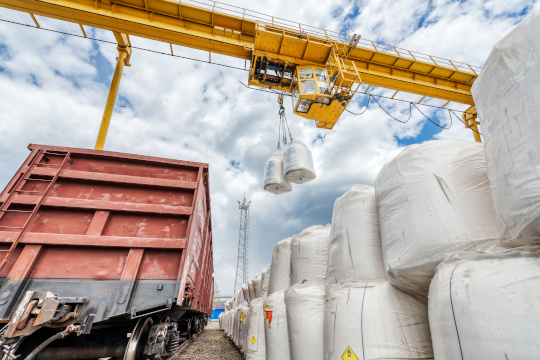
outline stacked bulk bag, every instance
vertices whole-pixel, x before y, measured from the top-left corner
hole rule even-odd
[[[268,160],[265,165],[264,176],[264,188],[265,190],[275,194],[280,194],[292,191],[292,186],[290,182],[286,179],[283,170],[283,164],[281,151],[279,148]]]
[[[271,265],[269,265],[269,266],[265,268],[263,272],[264,274],[262,282],[261,296],[262,298],[266,298],[268,294],[269,289],[269,285],[271,277]]]
[[[326,297],[326,287],[323,280],[313,280],[305,283],[297,284],[286,291],[284,298],[286,306],[287,320],[287,325],[290,348],[290,359],[293,360],[324,360],[323,336],[324,326],[324,317]]]
[[[249,307],[247,306],[243,306],[239,308],[239,314],[238,318],[239,324],[239,343],[238,347],[242,353],[245,353],[246,347],[246,339],[248,328],[248,323]]]
[[[247,360],[265,360],[266,356],[264,322],[263,301],[260,297],[251,301],[249,312],[249,317],[247,330],[245,351]]]
[[[283,168],[285,179],[293,183],[300,184],[313,180],[316,176],[311,152],[305,144],[295,139],[294,139],[286,145],[283,151]]]
[[[376,198],[374,188],[366,185],[355,185],[335,202],[332,220],[332,235],[328,267],[324,338],[325,359],[352,359],[356,358],[373,359],[433,359],[430,337],[426,302],[391,285],[388,281],[384,268]]]
[[[330,225],[325,226],[317,225],[305,229],[299,234],[292,237],[291,242],[290,269],[290,285],[310,281],[325,280],[328,266],[328,260],[330,236]]]
[[[375,189],[371,186],[365,185],[354,185],[351,189],[335,201],[332,218],[331,235],[327,280],[327,284],[332,284],[353,281],[378,280],[387,278],[384,269]]]
[[[325,315],[325,328],[324,347],[325,359],[340,359],[349,351],[358,358],[373,359],[433,359],[428,320],[427,306],[420,298],[397,289],[385,280],[345,283],[329,285],[327,289],[327,299]]]
[[[439,265],[429,290],[429,318],[435,358],[439,360],[456,359],[538,359],[540,352],[540,257],[539,253],[515,253],[501,255],[479,254],[469,254],[450,258]]]
[[[272,274],[269,285],[268,295],[280,290],[285,290],[289,287],[290,279],[290,257],[291,237],[278,242],[273,249],[272,260],[271,264]]]
[[[540,12],[538,11],[529,16],[494,47],[471,90],[480,119],[482,134],[484,138],[488,172],[497,219],[503,244],[511,246],[540,243],[540,147],[537,142],[540,137]]]
[[[255,294],[255,290],[253,284],[253,280],[250,280],[248,283],[248,290],[250,301],[251,301],[257,297]]]
[[[261,274],[257,274],[253,279],[253,286],[255,299],[260,297],[261,289],[261,284],[262,280],[261,278]]]
[[[285,294],[285,290],[280,290],[271,294],[265,299],[263,304],[265,311],[265,330],[266,352],[266,360],[287,360],[290,358],[289,351],[289,339],[287,325],[287,316],[285,302],[284,298]]]
[[[251,299],[249,292],[249,288],[248,284],[244,284],[242,287],[242,292],[245,299],[245,300],[250,301]],[[245,302],[242,303],[245,304]]]
[[[438,263],[450,255],[463,250],[476,250],[490,245],[499,237],[487,175],[485,156],[482,144],[467,141],[447,140],[438,140],[409,146],[394,159],[384,166],[377,178],[375,186],[377,195],[384,262],[389,279],[395,286],[420,295],[427,295],[429,284]]]

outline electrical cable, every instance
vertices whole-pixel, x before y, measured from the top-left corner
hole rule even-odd
[[[450,116],[450,125],[448,127],[444,127],[439,124],[438,124],[431,119],[422,112],[416,105],[417,104],[413,104],[414,106],[425,118],[438,127],[445,130],[450,129],[450,128],[452,125],[452,120]]]
[[[382,106],[376,98],[374,98],[374,99],[381,109],[389,116],[396,121],[397,121],[404,124],[408,122],[410,120],[412,113],[412,103],[409,103],[409,116],[407,120],[405,121],[400,120],[391,115],[387,110],[382,107]]]

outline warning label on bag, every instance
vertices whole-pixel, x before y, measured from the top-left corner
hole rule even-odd
[[[343,354],[342,357],[343,360],[359,360],[359,359],[350,347],[349,345]]]
[[[251,340],[252,344],[255,344],[256,340],[255,336],[253,336]]]

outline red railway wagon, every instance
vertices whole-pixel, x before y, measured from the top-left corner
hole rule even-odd
[[[5,323],[0,344],[0,359],[14,359],[16,355],[30,359],[86,359],[110,357],[120,359],[159,359],[168,357],[182,342],[203,327],[212,311],[213,285],[213,261],[208,168],[206,164],[112,152],[37,145],[29,145],[31,153],[0,195],[0,320]]]

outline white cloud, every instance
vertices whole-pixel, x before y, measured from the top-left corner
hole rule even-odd
[[[131,66],[125,68],[106,146],[110,150],[204,162],[209,163],[213,221],[215,276],[223,294],[231,294],[234,281],[239,219],[238,201],[245,191],[251,202],[251,274],[256,274],[270,261],[273,245],[281,239],[299,232],[308,225],[330,223],[334,200],[355,183],[372,184],[380,168],[401,150],[396,139],[415,138],[421,131],[425,119],[414,107],[411,119],[406,125],[394,121],[373,102],[361,117],[345,113],[333,131],[318,130],[312,122],[293,115],[288,100],[286,106],[292,134],[312,147],[318,178],[309,184],[295,185],[292,193],[276,196],[262,191],[262,172],[265,161],[276,150],[278,111],[275,95],[247,89],[238,82],[247,82],[247,72],[137,50],[133,51]],[[36,143],[93,148],[117,54],[115,46],[0,22],[0,169],[0,188],[6,184],[26,156],[28,143]],[[430,2],[410,0],[390,2],[372,1],[318,1],[316,6],[305,2],[277,0],[256,10],[335,31],[347,28],[351,32],[422,52],[481,65],[492,47],[519,19],[511,11],[531,7],[531,1],[467,1],[460,4],[443,0]],[[472,140],[471,132],[455,120],[451,129],[438,134],[436,138],[458,138]],[[382,106],[398,119],[407,119],[409,112],[409,104],[380,100]],[[40,23],[64,31],[81,33],[76,25],[40,18]],[[168,52],[168,45],[134,37],[133,45]],[[0,9],[0,18],[34,24],[28,15]],[[174,46],[174,53],[207,61],[207,53]],[[110,32],[86,27],[87,34],[114,42]],[[212,60],[242,67],[244,62],[212,54]],[[361,110],[358,103],[363,99],[359,94],[349,110],[356,112]],[[233,0],[234,5],[249,7],[257,6],[245,0]],[[421,108],[430,118],[435,113],[428,108]],[[239,162],[239,170],[231,166],[230,161]]]

